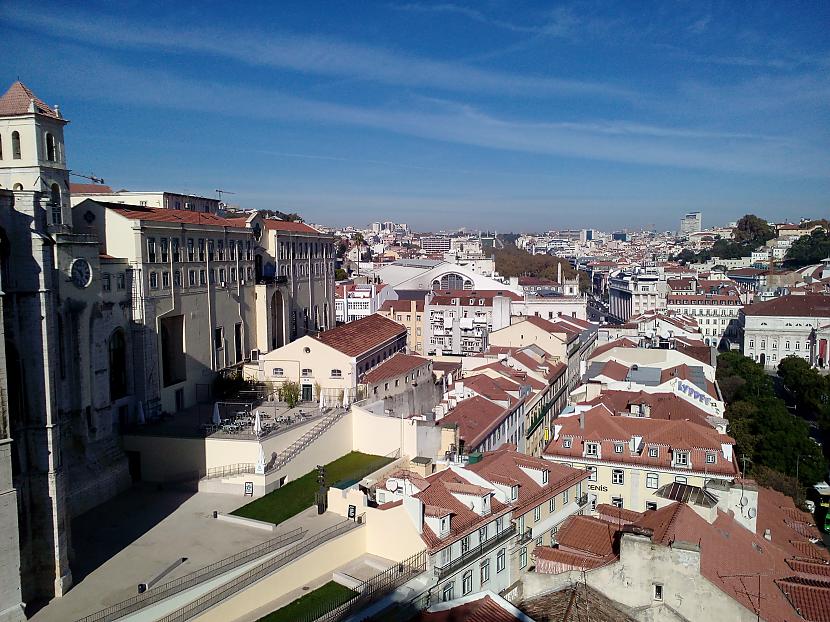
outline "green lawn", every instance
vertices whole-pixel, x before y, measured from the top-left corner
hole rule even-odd
[[[257,622],[294,622],[298,620],[304,620],[312,614],[319,612],[318,617],[352,599],[357,593],[337,583],[331,581],[315,590],[307,593],[300,598],[262,618]]]
[[[317,488],[317,472],[314,470],[270,493],[236,510],[232,514],[239,516],[278,524],[299,513],[315,503],[315,495]],[[334,484],[338,482],[359,480],[395,459],[356,452],[352,452],[326,465],[327,483]]]

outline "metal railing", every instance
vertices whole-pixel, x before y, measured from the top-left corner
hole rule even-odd
[[[436,577],[440,580],[473,561],[494,547],[510,538],[515,534],[516,528],[515,524],[512,524],[493,537],[468,550],[459,557],[442,566],[436,566],[434,570]]]
[[[355,590],[358,594],[346,602],[338,605],[324,604],[318,610],[310,612],[297,622],[336,622],[360,610],[414,578],[426,571],[429,557],[428,551],[424,550],[402,561],[361,583]]]
[[[255,469],[255,463],[237,463],[235,464],[226,465],[208,468],[205,478],[229,477],[235,475],[249,473],[254,473]]]
[[[263,578],[327,541],[346,533],[360,526],[357,522],[346,520],[326,529],[312,537],[260,564],[228,582],[214,589],[164,617],[160,618],[157,622],[183,622],[218,604],[227,598],[236,594]]]
[[[76,622],[107,622],[121,618],[129,614],[144,608],[227,572],[243,564],[274,551],[300,539],[308,532],[302,528],[297,528],[269,540],[239,552],[234,555],[216,562],[176,579],[152,588],[136,596],[84,617]]]
[[[283,468],[300,453],[342,418],[346,411],[343,409],[339,409],[328,416],[320,423],[306,433],[276,457],[273,464],[266,469],[265,474],[269,475]]]

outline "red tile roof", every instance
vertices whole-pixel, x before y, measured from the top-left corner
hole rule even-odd
[[[573,515],[566,520],[557,534],[557,540],[560,549],[567,551],[581,553],[601,558],[615,554],[615,535],[618,527],[600,519],[589,516]]]
[[[410,300],[388,300],[384,302],[379,311],[382,312],[411,312],[411,303],[415,301],[415,311],[423,311],[424,307],[424,299],[412,301]]]
[[[701,425],[708,425],[708,413],[698,408],[690,402],[672,393],[650,393],[643,391],[627,391],[607,390],[598,396],[583,403],[594,406],[603,404],[615,414],[623,414],[627,416],[638,416],[630,412],[632,405],[646,405],[650,408],[648,414],[643,415],[653,419],[670,420],[688,420]]]
[[[794,317],[820,317],[825,318],[830,317],[830,296],[813,294],[805,295],[791,295],[778,297],[767,301],[755,302],[743,307],[743,313],[747,316],[771,316]]]
[[[88,183],[70,183],[69,188],[70,194],[112,194],[112,190],[110,186],[100,184]]]
[[[378,366],[367,373],[362,377],[362,382],[366,384],[375,384],[384,380],[402,375],[421,367],[430,365],[430,359],[398,352]]]
[[[672,449],[690,451],[691,472],[705,470],[709,473],[733,476],[739,474],[736,462],[727,460],[723,455],[721,444],[734,444],[734,440],[711,427],[684,420],[667,421],[644,418],[613,416],[606,406],[598,405],[582,414],[559,418],[556,423],[562,426],[557,437],[550,442],[543,454],[563,458],[578,458],[582,460],[609,463],[634,464],[668,469],[672,469]],[[583,456],[585,440],[600,444],[600,459]],[[642,438],[639,450],[632,453],[629,443],[633,436]],[[706,453],[715,453],[716,464],[706,463]],[[649,456],[648,447],[657,447],[658,457]],[[623,444],[623,453],[615,453],[614,446]],[[566,448],[563,441],[570,438],[571,446]]]
[[[269,218],[264,220],[265,229],[295,233],[307,233],[320,234],[321,232],[304,223],[298,222],[277,220]]]
[[[383,345],[406,334],[406,329],[398,323],[379,314],[373,314],[342,325],[319,334],[316,339],[350,357],[357,357]]]
[[[479,599],[435,611],[425,610],[411,620],[411,622],[513,622],[519,619],[512,613],[505,609],[488,595],[486,595]]]
[[[228,227],[240,230],[244,227],[234,226],[226,219],[211,213],[198,212],[192,211],[149,207],[102,201],[95,199],[86,199],[113,211],[128,219],[155,222],[165,222]]]
[[[27,87],[19,81],[15,81],[0,99],[0,116],[17,116],[30,114],[29,109],[31,102],[34,102],[36,113],[55,119],[61,119],[50,106],[41,100]]]
[[[436,424],[438,425],[455,424],[459,425],[459,431],[468,448],[472,449],[477,447],[489,434],[493,429],[503,421],[508,414],[509,409],[499,405],[483,397],[475,396],[461,402]]]
[[[543,459],[521,454],[510,448],[504,446],[494,451],[484,453],[480,462],[468,465],[467,469],[490,481],[501,481],[519,486],[518,497],[514,504],[514,517],[524,513],[574,485],[579,481],[585,481],[590,475],[587,471],[558,464]],[[546,484],[539,484],[522,469],[548,470],[548,480]]]
[[[775,581],[795,610],[806,620],[813,622],[830,622],[830,580],[819,580],[795,576]]]

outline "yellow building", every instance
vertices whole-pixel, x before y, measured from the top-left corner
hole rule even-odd
[[[387,300],[377,312],[405,326],[407,331],[407,345],[412,352],[423,353],[423,329],[424,299],[419,300]]]
[[[701,487],[709,480],[729,481],[740,475],[733,453],[734,440],[714,428],[685,420],[663,420],[637,416],[614,415],[604,404],[571,415],[560,417],[554,425],[554,437],[543,454],[546,460],[586,470],[590,473],[587,489],[592,508],[599,504],[608,503],[622,508],[639,511],[657,508],[656,491],[665,484],[680,483]]]

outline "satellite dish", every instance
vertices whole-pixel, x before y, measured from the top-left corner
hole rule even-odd
[[[745,508],[748,503],[748,499],[746,497],[742,497],[740,500],[740,505]]]
[[[386,485],[386,489],[391,492],[393,492],[397,491],[399,485],[397,479],[391,477],[387,479]]]
[[[750,519],[754,518],[755,517],[757,512],[756,512],[755,508],[749,508],[748,512],[747,512]]]

